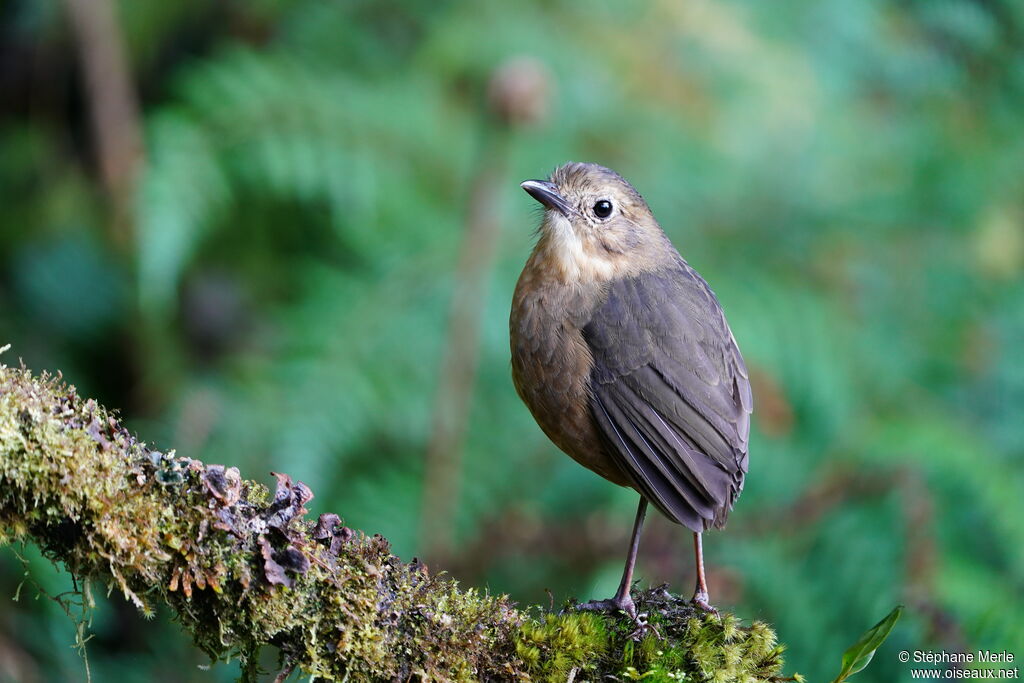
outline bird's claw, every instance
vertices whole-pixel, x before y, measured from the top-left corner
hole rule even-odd
[[[632,618],[637,627],[626,638],[636,641],[642,640],[645,635],[649,633],[654,635],[659,640],[664,640],[664,638],[658,629],[657,626],[649,622],[647,613],[641,613]]]
[[[635,604],[630,596],[627,595],[623,598],[613,598],[602,600],[592,600],[585,603],[576,604],[575,609],[583,611],[608,612],[612,613],[619,612],[623,612],[636,622],[637,616],[637,612]]]
[[[691,600],[691,604],[698,610],[702,612],[717,615],[719,614],[718,610],[710,604],[708,592],[698,589],[694,594]]]
[[[603,600],[594,600],[576,605],[576,610],[614,613],[621,612],[630,618],[636,628],[626,637],[633,640],[639,640],[648,633],[655,635],[660,640],[664,640],[663,636],[655,625],[649,622],[647,613],[638,613],[634,602],[630,596],[619,598],[614,598]]]

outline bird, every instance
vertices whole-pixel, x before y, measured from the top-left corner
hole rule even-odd
[[[718,300],[706,281],[684,260],[660,226],[644,198],[619,173],[598,164],[570,162],[556,168],[547,180],[525,180],[520,186],[544,207],[537,240],[514,289],[509,325],[513,384],[541,429],[556,446],[580,464],[613,483],[634,489],[640,496],[621,582],[614,597],[581,605],[586,609],[620,610],[637,620],[637,609],[630,592],[642,528],[649,502],[669,519],[693,532],[697,580],[691,604],[704,611],[713,612],[703,566],[702,533],[712,528],[722,528],[741,491],[748,468],[750,418],[754,405],[747,368]]]

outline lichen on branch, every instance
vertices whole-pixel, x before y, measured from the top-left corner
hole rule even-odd
[[[245,678],[254,678],[258,650],[267,644],[280,648],[284,667],[327,680],[453,680],[573,681],[615,679],[726,681],[781,680],[781,650],[770,627],[760,623],[744,628],[734,616],[698,616],[684,601],[659,589],[645,592],[637,600],[656,628],[638,640],[628,618],[588,613],[542,614],[539,608],[519,609],[505,597],[463,588],[445,574],[432,574],[419,562],[405,563],[391,553],[386,539],[346,528],[336,514],[305,519],[312,490],[277,473],[275,491],[242,478],[237,468],[213,465],[151,449],[128,432],[115,415],[55,377],[0,365],[0,542],[31,541],[80,579],[108,582],[147,614],[161,603],[171,608],[197,645],[212,658],[241,657]]]

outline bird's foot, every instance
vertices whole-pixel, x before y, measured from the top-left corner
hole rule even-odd
[[[708,591],[698,588],[695,592],[691,600],[692,605],[698,610],[702,612],[718,615],[718,610],[710,604]]]
[[[629,594],[622,596],[616,596],[612,598],[603,600],[594,600],[576,605],[575,609],[585,611],[606,612],[613,613],[621,611],[635,621],[637,620],[637,610],[634,602]]]
[[[636,606],[629,594],[622,596],[618,596],[604,600],[594,600],[576,605],[577,610],[613,613],[624,612],[632,621],[636,628],[626,637],[633,640],[640,641],[648,632],[654,635],[660,640],[664,639],[655,625],[649,622],[647,613],[638,613]]]

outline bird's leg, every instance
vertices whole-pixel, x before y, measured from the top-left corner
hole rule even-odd
[[[630,594],[641,533],[648,503],[645,497],[641,496],[634,523],[631,540],[621,582],[613,601],[621,609],[635,619],[636,615],[636,609]]]
[[[700,532],[694,532],[694,544],[696,560],[696,568],[697,578],[695,592],[692,599],[693,605],[702,611],[718,613],[716,609],[710,605],[704,570],[702,547],[702,540]]]
[[[619,588],[614,597],[606,600],[592,601],[579,605],[579,609],[599,611],[620,610],[624,612],[636,621],[637,615],[636,607],[631,597],[630,592],[641,532],[645,517],[647,506],[647,500],[641,495],[633,528],[631,541],[621,582]]]

